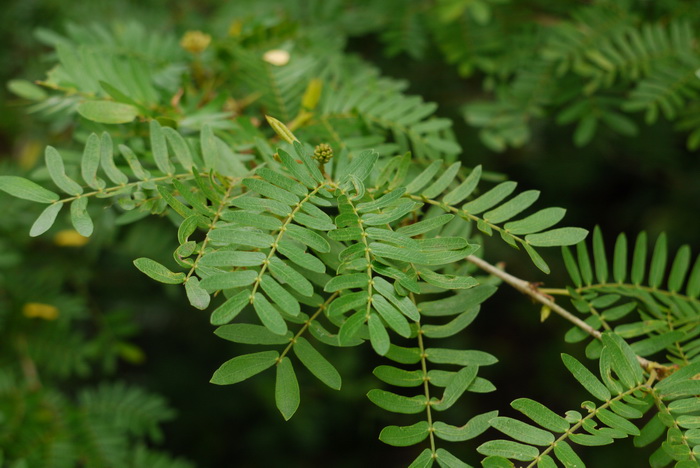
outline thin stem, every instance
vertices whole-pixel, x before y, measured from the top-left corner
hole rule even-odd
[[[191,267],[191,268],[187,274],[184,282],[186,283],[195,271],[198,264],[204,254],[210,239],[209,234],[211,231],[215,229],[216,224],[220,218],[222,213],[228,206],[229,198],[235,185],[231,184],[222,198],[211,222],[210,228],[201,245],[200,250]]]
[[[598,331],[570,312],[554,302],[551,298],[539,290],[531,283],[516,277],[491,264],[480,258],[470,255],[465,258],[483,270],[501,279],[512,287],[536,301],[548,307],[554,312],[586,332],[593,337],[600,340],[602,334]],[[656,368],[663,368],[667,367],[655,362],[651,361],[637,355],[637,360],[645,370]]]
[[[339,292],[335,292],[316,310],[304,324],[298,332],[290,340],[290,342],[282,352],[277,362],[281,362],[282,360],[289,352],[296,343],[297,339],[307,330],[310,325],[329,305],[339,294]]]
[[[431,409],[431,403],[429,387],[429,378],[428,376],[425,349],[423,341],[423,332],[419,322],[416,322],[419,328],[418,331],[418,343],[420,352],[421,366],[423,376],[423,387],[426,400],[426,410],[427,420],[429,427],[429,438],[432,455],[434,458],[436,455],[436,449]],[[410,295],[413,299],[413,294]]]
[[[644,389],[648,389],[649,387],[648,383],[645,383],[628,390],[616,396],[599,407],[592,411],[564,433],[539,454],[537,458],[530,463],[527,468],[535,467],[542,458],[544,456],[551,452],[558,443],[567,439],[583,425],[584,421],[591,419],[601,410],[606,409],[610,406],[612,402],[621,401],[625,396],[630,395],[639,390]]]

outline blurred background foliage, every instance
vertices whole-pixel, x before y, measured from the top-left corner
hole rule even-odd
[[[541,189],[543,206],[566,206],[569,224],[590,228],[601,225],[609,243],[618,232],[669,232],[671,250],[686,242],[696,246],[700,233],[700,77],[700,10],[693,0],[557,1],[550,0],[318,1],[135,1],[89,2],[6,0],[0,10],[0,80],[42,80],[56,60],[47,47],[48,30],[63,34],[70,25],[142,23],[149,30],[178,40],[187,30],[202,30],[216,38],[269,36],[271,46],[284,41],[309,40],[314,48],[335,47],[364,58],[390,77],[406,81],[408,92],[438,103],[438,115],[453,119],[464,162],[512,177],[524,189]],[[106,210],[88,243],[66,231],[32,240],[26,236],[37,209],[0,193],[0,448],[7,466],[41,466],[37,460],[51,460],[51,466],[71,466],[69,454],[78,450],[83,466],[99,466],[112,455],[112,466],[357,466],[363,463],[402,467],[414,457],[380,443],[376,437],[388,418],[363,397],[374,383],[369,371],[378,361],[369,349],[329,356],[345,378],[343,392],[333,392],[302,377],[302,406],[293,420],[284,424],[273,406],[271,374],[229,388],[206,383],[223,356],[236,354],[235,345],[214,339],[206,315],[189,307],[180,290],[145,281],[130,261],[140,255],[167,258],[176,246],[163,218],[121,227]],[[552,380],[560,351],[582,356],[582,350],[561,341],[567,326],[553,318],[540,325],[536,307],[504,288],[486,304],[478,323],[458,339],[499,356],[501,363],[488,371],[499,391],[462,404],[465,415],[507,406],[512,399],[525,396],[546,401],[563,412],[580,399],[573,381]],[[27,113],[27,103],[3,86],[0,90],[0,172],[22,174],[32,170],[45,145],[70,146],[73,127],[55,116]],[[525,257],[496,242],[487,245],[489,258],[503,260],[514,274],[552,286],[566,284],[557,252],[546,252],[554,271],[548,278],[533,268]],[[642,466],[648,454],[635,450],[638,463],[629,459],[630,448],[621,443],[583,455],[590,466]],[[454,451],[473,463],[475,442]],[[537,382],[527,396],[520,393],[520,381]],[[226,53],[210,61],[226,68]]]

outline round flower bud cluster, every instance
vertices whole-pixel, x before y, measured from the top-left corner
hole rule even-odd
[[[325,143],[321,143],[315,147],[313,158],[315,160],[322,164],[325,164],[329,162],[333,156],[333,150],[330,145]]]

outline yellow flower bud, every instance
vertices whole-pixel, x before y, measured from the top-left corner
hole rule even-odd
[[[54,320],[58,318],[59,312],[58,308],[52,305],[40,303],[26,303],[23,307],[22,312],[25,317],[30,318],[42,318],[46,320]]]
[[[200,31],[187,31],[184,35],[180,42],[181,47],[187,51],[194,54],[198,54],[204,51],[208,47],[211,42],[211,36]]]
[[[60,230],[54,237],[54,242],[57,246],[66,247],[81,247],[89,242],[89,238],[81,235],[75,230]]]

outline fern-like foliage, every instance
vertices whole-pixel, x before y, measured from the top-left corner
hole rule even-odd
[[[77,234],[92,236],[99,206],[122,226],[152,214],[167,218],[177,244],[170,262],[154,254],[134,260],[135,267],[156,282],[181,286],[192,307],[210,311],[209,320],[220,338],[255,348],[226,360],[213,374],[211,383],[230,386],[275,368],[275,403],[284,419],[292,418],[303,399],[296,374],[302,367],[331,389],[340,389],[344,380],[327,355],[327,347],[348,348],[365,345],[388,361],[374,370],[379,386],[368,393],[370,401],[389,412],[418,415],[415,424],[385,427],[378,436],[390,446],[420,446],[412,466],[465,466],[443,443],[469,441],[493,427],[518,441],[494,440],[479,446],[486,466],[512,466],[511,459],[545,467],[583,465],[572,445],[604,445],[633,434],[642,446],[667,433],[651,465],[695,466],[697,395],[699,261],[690,271],[690,248],[681,247],[666,278],[667,253],[665,236],[657,240],[648,269],[646,237],[640,234],[629,263],[626,237],[617,239],[610,273],[601,231],[594,231],[592,259],[584,242],[586,229],[558,226],[566,212],[560,207],[534,208],[539,191],[516,192],[515,181],[488,182],[481,167],[464,167],[450,120],[436,116],[437,106],[405,93],[406,83],[385,78],[362,60],[342,54],[345,35],[335,35],[326,48],[318,45],[328,25],[298,26],[308,19],[302,7],[263,20],[234,19],[225,38],[189,32],[178,51],[172,37],[161,42],[142,29],[129,34],[144,44],[143,57],[123,51],[118,30],[72,28],[68,39],[54,38],[59,63],[41,88],[17,83],[12,88],[50,111],[77,109],[82,118],[75,135],[80,151],[45,149],[45,164],[30,178],[12,174],[0,176],[0,191],[46,206],[29,231],[32,237],[49,232],[65,206]],[[624,8],[603,2],[584,8],[547,31],[517,30],[523,44],[535,44],[544,50],[526,67],[500,32],[510,29],[504,1],[445,0],[435,8],[392,1],[408,23],[394,24],[382,36],[390,48],[417,53],[425,46],[401,39],[402,27],[441,36],[441,29],[468,26],[457,39],[471,38],[475,48],[461,55],[453,42],[440,45],[465,72],[484,71],[499,101],[471,106],[467,116],[494,149],[526,142],[532,119],[561,104],[560,123],[577,123],[576,142],[585,145],[602,121],[628,135],[634,126],[622,112],[629,107],[674,118],[696,91],[686,72],[696,58],[691,26],[678,23],[638,30],[637,19]],[[598,376],[570,355],[562,358],[567,369],[597,399],[563,416],[530,399],[518,399],[512,406],[544,429],[491,411],[461,417],[462,427],[448,424],[444,413],[466,394],[494,391],[494,387],[483,375],[498,359],[489,352],[441,344],[471,325],[501,280],[512,284],[578,325],[565,338],[573,343],[592,336],[586,355],[599,362]],[[50,425],[15,426],[0,436],[19,441],[9,458],[68,467],[78,455],[89,466],[181,465],[144,447],[145,438],[159,439],[158,423],[172,416],[162,400],[126,386],[111,385],[80,393],[76,403],[56,392],[41,391],[32,415],[47,407],[53,414]],[[566,289],[542,289],[515,281],[497,268],[486,269],[500,279],[475,273],[488,244],[477,231],[525,252],[540,271],[550,272],[538,249],[576,245],[577,259],[566,247],[563,256],[574,285]],[[31,380],[31,365],[47,363],[72,341],[65,328],[47,328],[38,345],[16,345],[13,351],[32,392],[41,387]],[[52,373],[62,377],[84,372],[96,352],[66,354]],[[9,401],[23,389],[16,369],[0,375],[0,389]],[[344,2],[311,2],[325,19],[344,9]],[[585,321],[566,311],[545,294],[568,296]],[[588,85],[585,99],[566,94],[571,82]],[[38,304],[23,315],[46,318],[56,311]],[[638,82],[637,93],[625,100],[615,92]],[[642,430],[633,422],[653,410],[655,414]],[[668,85],[675,91],[652,97],[643,80],[655,91]],[[662,351],[668,352],[667,363],[648,360]],[[344,24],[350,31],[363,30],[350,19]],[[225,57],[229,75],[213,57]],[[70,47],[71,41],[91,42],[84,47]],[[130,75],[110,74],[117,67]]]
[[[648,247],[647,235],[643,232],[638,235],[633,248],[628,250],[628,239],[623,233],[618,237],[611,258],[605,247],[601,231],[597,228],[593,234],[592,255],[584,243],[578,244],[576,257],[567,247],[564,251],[564,260],[574,285],[566,291],[576,309],[587,316],[586,323],[597,330],[611,330],[625,339],[634,339],[630,346],[637,355],[647,357],[665,350],[670,361],[680,366],[684,366],[696,361],[699,352],[697,336],[700,331],[697,321],[700,311],[700,261],[696,260],[692,266],[690,246],[682,246],[670,261],[665,233],[659,236],[651,252]],[[574,342],[583,340],[588,336],[573,328],[566,336],[567,341]],[[587,353],[590,357],[597,357],[600,352],[600,342],[594,341],[588,344]]]
[[[675,467],[698,466],[698,460],[693,450],[693,432],[688,433],[690,419],[695,417],[687,414],[697,412],[697,381],[691,378],[699,367],[693,364],[665,378],[653,371],[647,380],[632,349],[617,333],[605,332],[602,336],[599,374],[595,374],[580,362],[567,354],[562,355],[563,362],[576,379],[597,401],[585,401],[580,405],[584,412],[572,410],[561,416],[540,403],[526,398],[513,401],[511,406],[537,425],[506,417],[497,417],[490,420],[491,427],[516,440],[497,439],[484,443],[477,450],[488,457],[481,463],[486,467],[516,466],[510,460],[528,462],[522,466],[558,466],[555,459],[563,466],[586,466],[571,445],[594,446],[612,444],[615,440],[633,436],[635,446],[646,446],[666,433],[667,439],[650,458],[651,466],[665,466],[675,461]],[[640,429],[638,420],[650,411],[656,414]]]

